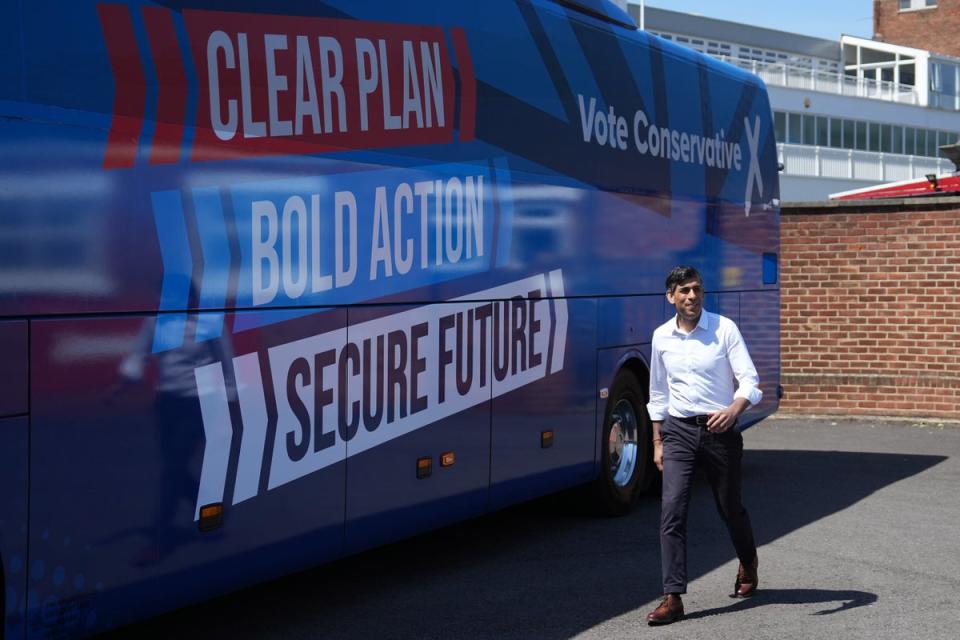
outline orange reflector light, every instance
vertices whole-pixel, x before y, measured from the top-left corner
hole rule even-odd
[[[417,460],[417,466],[416,477],[420,479],[426,478],[432,475],[432,458],[428,457],[424,457]]]
[[[549,430],[541,432],[541,448],[548,448],[553,445],[554,437],[554,433],[552,430]]]
[[[445,452],[440,457],[440,463],[441,467],[448,467],[452,466],[455,462],[455,452]]]
[[[223,525],[223,503],[215,503],[201,506],[200,510],[199,525],[199,531],[204,532],[211,531]]]

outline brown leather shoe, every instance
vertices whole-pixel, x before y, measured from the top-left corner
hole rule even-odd
[[[748,567],[740,563],[735,583],[735,588],[732,597],[739,598],[744,598],[752,596],[756,592],[758,585],[758,559],[756,556],[753,561]]]
[[[647,615],[647,619],[648,625],[655,626],[669,624],[681,620],[684,614],[683,605],[680,595],[674,594],[668,594],[654,611]]]

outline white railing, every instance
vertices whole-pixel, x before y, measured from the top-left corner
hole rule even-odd
[[[725,56],[717,56],[722,60],[745,69],[758,76],[766,83],[770,85],[857,97],[869,98],[914,105],[920,104],[920,96],[914,87],[892,82],[850,76],[840,73],[792,66],[782,63],[770,63],[739,59]]]
[[[953,172],[955,168],[952,162],[946,159],[907,155],[778,143],[778,159],[784,166],[784,174],[792,176],[834,178],[886,182],[905,180],[919,178],[931,173],[939,175]]]

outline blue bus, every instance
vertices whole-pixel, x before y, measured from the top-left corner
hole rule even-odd
[[[748,425],[776,411],[779,376],[779,187],[771,113],[764,85],[754,76],[636,30],[627,15],[607,0],[491,0],[481,3],[362,0],[70,0],[3,3],[0,29],[0,552],[5,638],[84,636],[564,488],[592,484],[598,507],[624,514],[654,479],[645,406],[650,334],[669,314],[662,279],[674,264],[693,263],[707,275],[707,307],[737,320],[759,369],[765,400],[745,415]]]

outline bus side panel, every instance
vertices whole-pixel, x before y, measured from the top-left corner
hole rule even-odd
[[[26,592],[28,573],[27,527],[28,513],[28,420],[25,416],[0,419],[0,504],[4,505],[0,513],[0,565],[3,571],[4,639],[24,638],[25,628]]]
[[[290,383],[285,354],[305,355],[303,367],[311,367],[314,335],[338,348],[344,340],[346,313],[342,310],[231,335],[234,314],[189,314],[180,324],[152,316],[35,321],[32,331],[31,555],[28,615],[31,636],[51,632],[83,636],[333,559],[342,553],[345,478],[342,446],[317,463],[311,449],[294,465],[285,443],[303,438],[302,424],[291,418],[291,392],[299,396],[301,412],[313,416],[313,395],[301,376]],[[197,517],[200,506],[220,501],[224,506],[223,526],[201,533]],[[153,353],[156,334],[174,330],[185,337],[179,348]],[[224,324],[220,338],[196,340],[196,336]]]
[[[740,293],[707,293],[704,297],[704,308],[709,311],[726,317],[731,320],[739,326],[741,314],[740,307]],[[675,312],[675,308],[671,307],[671,315]]]
[[[28,393],[27,389],[28,377],[28,327],[26,321],[11,321],[9,322],[0,322],[0,352],[3,356],[0,360],[0,417],[19,415],[28,413]]]
[[[780,298],[778,289],[758,292],[745,292],[741,294],[741,306],[743,310],[739,327],[758,372],[763,398],[757,406],[751,408],[741,421],[751,423],[774,413],[779,406],[780,368]]]
[[[598,349],[621,346],[649,343],[656,328],[664,322],[663,316],[666,299],[663,295],[637,296],[603,298],[598,300]]]
[[[351,553],[481,514],[487,509],[490,447],[490,392],[489,373],[485,385],[480,384],[480,362],[490,362],[491,347],[488,339],[481,358],[479,339],[467,340],[467,312],[476,305],[445,304],[416,307],[401,306],[350,308],[350,342],[362,346],[368,343],[374,350],[371,360],[375,360],[377,335],[390,334],[384,344],[387,363],[379,371],[397,369],[406,360],[403,376],[385,374],[383,393],[379,394],[376,375],[352,381],[347,395],[361,412],[358,434],[348,442],[346,549]],[[430,475],[418,479],[417,460],[426,457],[432,462]],[[440,463],[442,454],[453,453],[453,463],[445,467]],[[459,391],[455,376],[459,370],[467,383]],[[466,358],[457,357],[471,349],[469,376]],[[458,401],[463,409],[450,415]],[[391,432],[404,434],[393,438]]]
[[[595,442],[597,311],[596,301],[588,299],[562,299],[555,302],[552,318],[555,340],[540,355],[547,363],[550,373],[543,379],[518,389],[501,393],[503,387],[494,381],[491,487],[491,507],[498,508],[589,481],[594,474]],[[543,431],[553,431],[553,444],[544,448],[541,439]]]
[[[28,507],[28,409],[28,323],[24,321],[0,322],[0,439],[0,504],[3,508],[0,512],[0,575],[3,579],[0,583],[0,610],[4,614],[4,638],[22,638],[25,632],[26,589],[28,572],[27,533]]]
[[[5,3],[4,10],[4,18],[0,23],[0,58],[3,62],[0,66],[0,100],[14,100],[22,97],[24,68],[23,61],[22,33],[20,27],[22,23],[22,9],[19,3]]]

